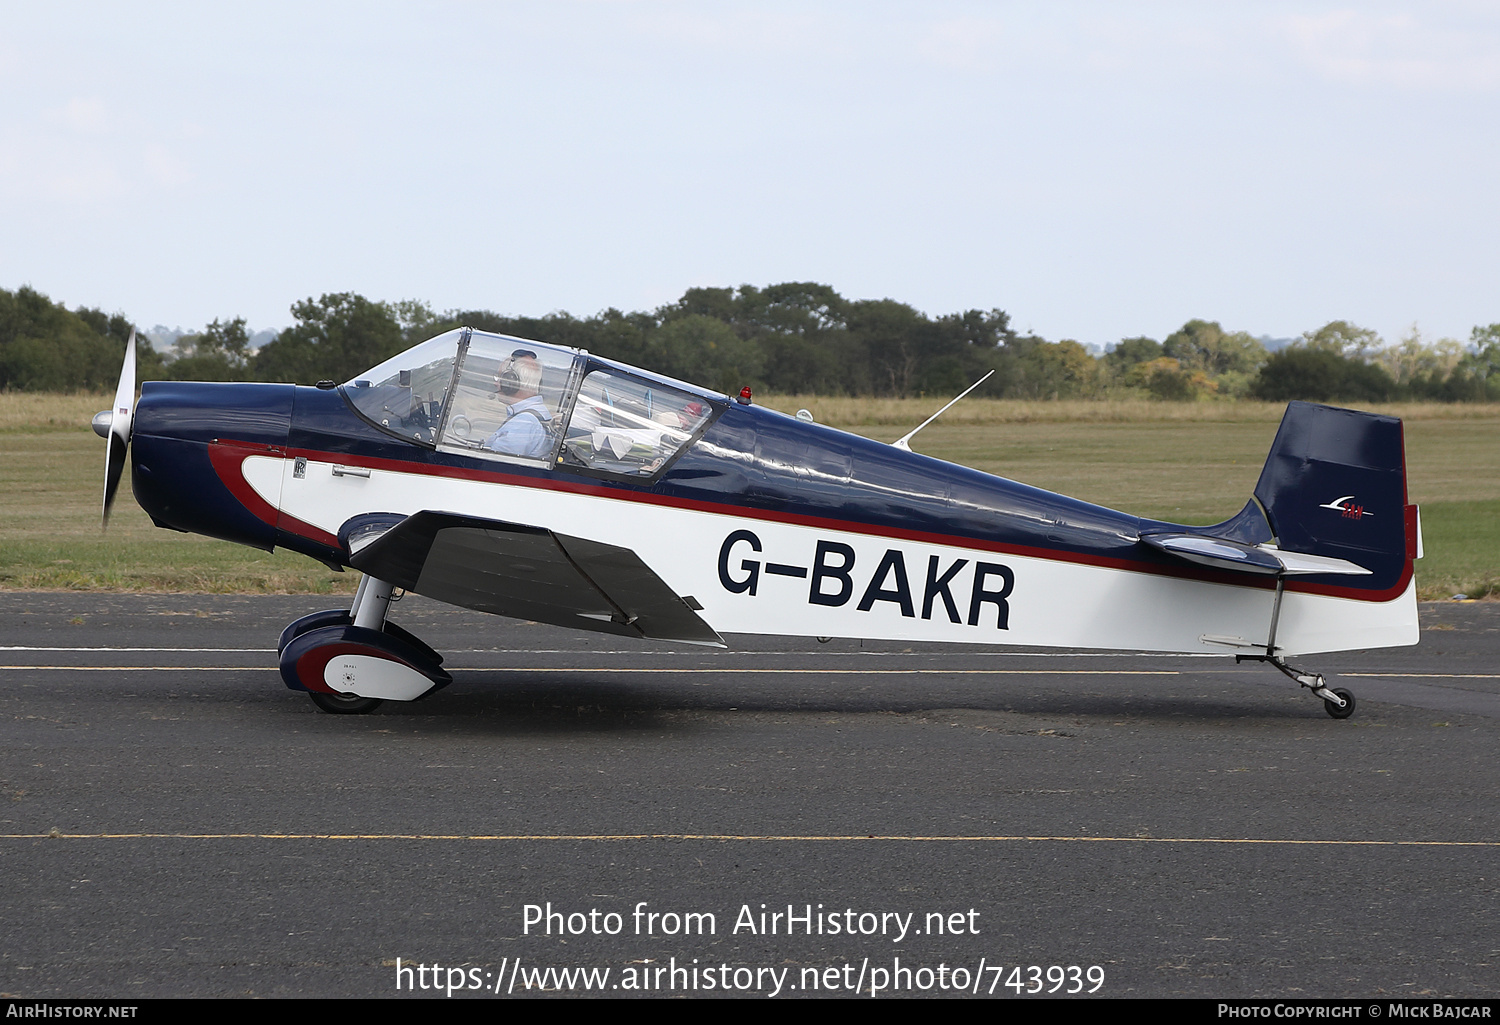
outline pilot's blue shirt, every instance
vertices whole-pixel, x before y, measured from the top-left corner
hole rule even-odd
[[[532,396],[507,407],[507,420],[485,442],[485,448],[501,454],[538,458],[546,456],[551,448],[552,440],[547,431],[546,424],[553,418],[541,396]]]

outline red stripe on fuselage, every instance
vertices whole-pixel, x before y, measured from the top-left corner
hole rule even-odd
[[[1274,577],[1245,575],[1199,567],[1165,565],[1122,558],[1015,544],[823,517],[751,508],[730,503],[682,498],[566,480],[393,459],[270,446],[258,443],[222,441],[209,445],[211,457],[216,444],[243,453],[233,467],[241,488],[265,509],[275,513],[245,482],[239,467],[245,455],[273,455],[365,467],[371,469],[533,488],[773,522],[1028,557],[1268,590],[1275,589]],[[1378,592],[1286,579],[1285,590],[1372,602],[1385,602],[1401,596],[1412,578],[1413,564],[1409,558],[1396,585]],[[247,500],[246,505],[254,514],[286,531],[338,548],[337,537],[282,512],[272,519]],[[237,496],[241,493],[226,479],[226,483]]]
[[[269,456],[284,458],[289,450],[274,446],[229,440],[215,440],[207,445],[210,461],[220,479],[235,497],[254,515],[275,528],[313,540],[333,548],[341,547],[336,536],[287,514],[266,502],[249,484],[243,473],[243,461],[250,456]]]

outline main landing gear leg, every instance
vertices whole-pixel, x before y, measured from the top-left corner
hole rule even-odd
[[[1325,679],[1321,674],[1301,670],[1291,666],[1276,654],[1275,640],[1284,590],[1284,579],[1278,575],[1270,627],[1264,655],[1236,655],[1236,663],[1247,661],[1259,661],[1269,663],[1289,678],[1312,691],[1315,696],[1323,699],[1325,710],[1328,715],[1336,719],[1346,719],[1353,715],[1356,705],[1355,696],[1345,688],[1329,688]]]
[[[362,578],[349,614],[354,625],[365,629],[380,630],[384,628],[393,589],[392,584],[366,575]]]
[[[442,656],[416,637],[386,619],[394,588],[391,583],[367,575],[361,581],[349,612],[331,610],[306,617],[286,627],[280,642],[280,671],[289,688],[305,691],[321,711],[337,714],[363,714],[374,710],[385,700],[415,700],[451,682],[451,675],[441,668]]]

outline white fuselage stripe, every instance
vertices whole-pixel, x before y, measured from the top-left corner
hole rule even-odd
[[[308,460],[302,477],[293,477],[291,458],[251,455],[245,459],[245,479],[268,501],[277,496],[285,513],[334,535],[353,516],[376,512],[402,514],[434,510],[533,526],[633,550],[675,593],[702,604],[701,617],[720,633],[738,633],[1226,654],[1224,644],[1207,638],[1240,637],[1249,652],[1266,642],[1273,600],[1271,590],[1082,563],[964,548],[960,544],[890,539],[844,529],[779,522],[514,484],[372,468],[370,476],[333,475],[333,463]],[[1277,630],[1278,653],[1289,654],[1413,644],[1418,638],[1413,584],[1389,602],[1371,602],[1298,592],[1286,593]]]

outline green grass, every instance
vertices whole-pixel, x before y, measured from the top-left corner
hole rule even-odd
[[[100,528],[105,446],[87,425],[92,413],[109,406],[110,396],[21,396],[5,394],[0,395],[0,588],[15,590],[67,589],[231,593],[311,593],[352,592],[358,574],[335,573],[305,557],[287,552],[268,553],[216,540],[156,528],[131,497],[128,473],[121,486],[107,534]]]
[[[1467,502],[1440,502],[1422,506],[1424,558],[1416,564],[1419,593],[1426,598],[1443,598],[1461,592],[1472,598],[1500,599],[1500,562],[1496,556],[1500,549],[1500,500]]]
[[[1238,512],[1253,490],[1275,432],[1275,424],[1124,424],[1120,425],[1054,424],[1038,430],[954,428],[923,443],[922,451],[1054,491],[1145,516],[1191,524],[1212,524]],[[1409,499],[1421,505],[1425,554],[1417,569],[1419,593],[1430,600],[1459,593],[1500,596],[1500,420],[1492,422],[1412,421],[1406,425]]]
[[[123,485],[107,535],[98,527],[105,446],[86,426],[94,411],[108,406],[109,397],[0,394],[0,588],[273,593],[352,592],[357,574],[338,574],[299,555],[268,552],[154,528]],[[966,400],[915,439],[917,451],[1133,513],[1187,523],[1213,523],[1238,512],[1252,490],[1276,430],[1282,408],[1268,403],[1014,403]],[[1416,405],[1389,409],[1405,418],[1410,498],[1422,506],[1426,557],[1418,565],[1419,592],[1428,599],[1459,593],[1500,598],[1500,407]],[[936,400],[852,400],[789,396],[758,399],[779,409],[811,408],[820,419],[882,441],[894,440],[942,404]]]

